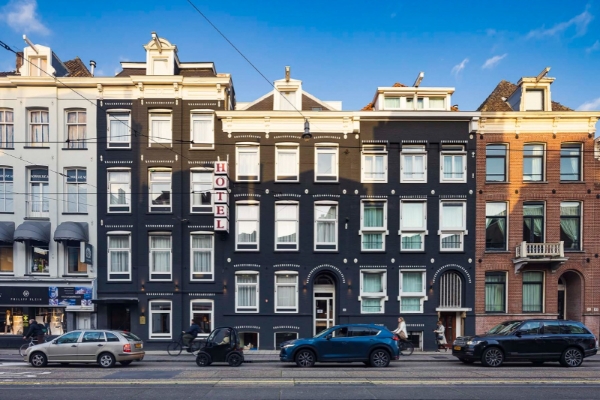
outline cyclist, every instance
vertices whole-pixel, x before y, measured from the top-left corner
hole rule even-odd
[[[186,331],[182,331],[184,332],[182,339],[183,343],[183,348],[187,348],[189,353],[189,348],[192,342],[202,331],[197,323],[192,319],[190,328]]]
[[[38,324],[36,320],[30,317],[29,322],[29,328],[26,334],[23,338],[23,340],[25,340],[30,337],[38,339],[37,340],[37,344],[40,344],[44,342],[44,335],[43,326],[39,324]]]
[[[392,332],[396,334],[397,334],[401,342],[407,342],[408,337],[406,328],[406,324],[403,317],[399,317],[398,320],[398,327]],[[402,349],[402,346],[399,347]],[[402,353],[401,350],[400,353]]]

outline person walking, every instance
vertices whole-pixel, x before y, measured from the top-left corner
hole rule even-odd
[[[440,352],[440,349],[445,349],[446,353],[448,349],[447,349],[446,345],[447,343],[445,337],[445,328],[441,320],[438,320],[437,325],[437,329],[434,330],[434,331],[436,335],[436,340],[437,348],[436,352]]]

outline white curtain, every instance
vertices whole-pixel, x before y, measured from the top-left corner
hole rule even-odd
[[[13,211],[14,204],[13,199],[13,182],[0,182],[0,211],[9,212]],[[12,174],[12,171],[9,173]]]
[[[258,153],[255,151],[239,151],[238,156],[238,175],[243,176],[254,176],[258,175]]]
[[[423,292],[423,274],[420,272],[402,272],[402,293],[419,293]]]
[[[212,272],[212,235],[192,235],[193,264],[193,272],[195,273]]]
[[[298,206],[294,204],[288,204],[284,205],[276,205],[276,221],[277,243],[295,243],[297,240],[298,223],[297,219],[298,217],[297,210]]]
[[[171,130],[171,119],[155,119],[151,121],[151,130],[152,128],[150,144],[155,143],[171,143],[171,139],[172,135]]]
[[[420,298],[408,297],[402,297],[401,300],[401,312],[419,312],[420,310],[421,299]]]
[[[384,175],[384,156],[368,155],[364,157],[365,165],[364,169],[365,171],[365,177],[369,179],[382,179]]]
[[[110,135],[109,140],[112,142],[129,142],[129,114],[125,113],[121,114],[110,114],[109,117],[110,131]]]
[[[236,275],[238,296],[238,307],[257,307],[257,275]]]
[[[151,236],[152,267],[152,272],[165,273],[169,273],[170,271],[171,238],[168,236]]]
[[[276,275],[277,283],[277,305],[280,307],[296,307],[296,284],[297,276],[293,275],[294,276]]]
[[[109,240],[108,247],[109,247],[111,272],[129,272],[129,236],[109,236]]]
[[[298,176],[298,162],[296,153],[292,151],[287,151],[277,150],[277,176]]]
[[[403,172],[406,179],[420,180],[424,179],[424,155],[403,155],[404,159],[403,168]]]
[[[383,284],[382,280],[383,274],[369,273],[363,273],[363,292],[368,293],[379,293],[383,292]]]
[[[315,212],[317,216],[317,243],[336,243],[336,231],[335,227],[337,219],[337,206],[315,206]]]
[[[423,229],[425,225],[424,212],[424,204],[420,202],[402,202],[401,217],[402,215],[402,229]]]
[[[32,183],[31,186],[32,199],[32,203],[31,208],[32,212],[49,212],[49,197],[48,199],[49,185],[46,183]]]
[[[385,97],[384,103],[385,109],[399,109],[400,107],[400,97]]]
[[[463,204],[446,204],[442,203],[442,229],[451,229],[463,230],[463,214],[464,208]]]
[[[213,142],[211,120],[210,118],[194,117],[193,120],[193,140],[195,144],[212,144]]]

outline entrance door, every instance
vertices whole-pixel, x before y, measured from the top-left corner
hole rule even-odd
[[[315,335],[322,331],[327,329],[335,325],[334,293],[330,292],[331,293],[315,292],[314,297],[314,333]]]
[[[108,309],[109,319],[109,329],[114,330],[121,330],[130,331],[131,329],[129,308],[125,305],[121,304],[110,304]]]
[[[452,344],[456,338],[457,335],[456,330],[456,312],[443,312],[440,314],[440,318],[445,329],[445,336],[447,343]]]

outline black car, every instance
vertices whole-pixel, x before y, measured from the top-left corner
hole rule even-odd
[[[541,364],[547,361],[559,361],[562,366],[569,367],[576,367],[580,366],[584,358],[595,355],[598,350],[598,340],[585,325],[578,321],[558,320],[528,319],[530,320],[512,320],[501,323],[482,335],[459,337],[453,343],[452,355],[467,364],[479,361],[485,366],[492,367],[498,367],[505,361],[529,361],[535,364]]]
[[[239,337],[237,331],[231,327],[219,327],[212,331],[208,337],[203,347],[201,347],[196,356],[196,364],[200,367],[208,366],[215,362],[227,362],[230,366],[237,367],[241,365],[244,361],[244,357],[243,350],[240,345]]]

